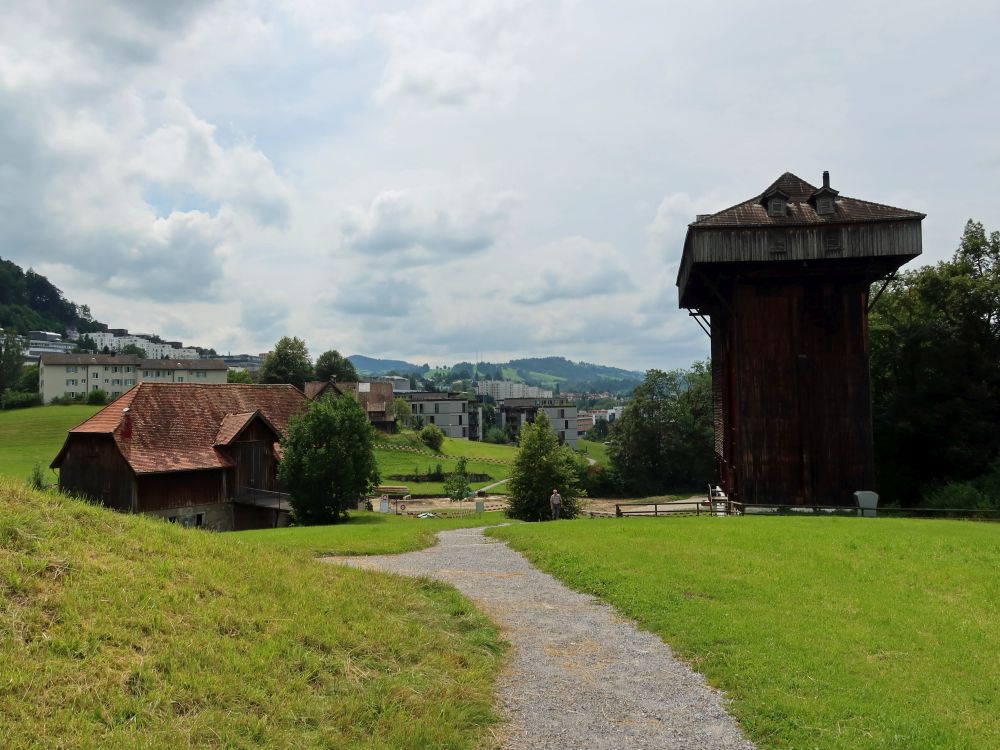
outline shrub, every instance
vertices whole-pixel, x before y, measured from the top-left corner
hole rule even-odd
[[[569,448],[561,445],[544,412],[540,411],[534,422],[523,427],[520,433],[520,450],[514,463],[509,484],[509,501],[507,516],[527,521],[538,521],[550,518],[549,498],[554,488],[559,490],[563,500],[561,512],[561,517],[572,518],[578,515],[580,508],[579,499],[583,493],[579,485],[578,471],[574,455]]]
[[[25,408],[40,405],[42,400],[38,393],[33,393],[9,390],[5,390],[0,401],[0,408],[7,409]]]
[[[94,389],[87,393],[87,403],[91,405],[103,405],[107,403],[107,393],[101,389]]]
[[[934,488],[925,495],[925,501],[927,505],[934,508],[951,509],[989,509],[992,505],[990,498],[972,483],[962,482],[950,482]]]
[[[501,427],[491,427],[486,433],[484,441],[489,443],[498,444],[505,444],[509,442],[507,434]]]
[[[464,457],[460,457],[454,472],[450,474],[444,485],[445,492],[452,501],[460,501],[466,498],[471,492],[469,476],[467,470],[467,459]]]
[[[28,478],[27,483],[29,487],[38,490],[43,490],[46,484],[44,472],[40,462],[36,461]]]
[[[434,425],[427,425],[421,429],[419,436],[422,442],[434,451],[440,451],[445,436],[442,430]]]

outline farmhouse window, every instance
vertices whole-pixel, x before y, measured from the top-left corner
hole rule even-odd
[[[771,237],[770,248],[770,252],[775,254],[784,253],[786,252],[786,241],[785,236],[779,234]]]
[[[818,201],[817,208],[817,212],[822,215],[834,214],[835,210],[835,205],[832,197],[821,197]]]
[[[779,198],[772,198],[768,204],[768,214],[772,217],[785,217],[785,201]]]

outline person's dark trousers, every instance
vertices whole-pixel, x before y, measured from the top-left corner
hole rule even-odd
[[[560,515],[561,505],[556,505],[551,507],[551,520],[558,520]]]

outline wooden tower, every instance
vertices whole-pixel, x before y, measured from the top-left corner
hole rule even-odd
[[[873,282],[888,281],[903,264],[921,253],[921,213],[841,196],[830,185],[827,172],[819,189],[790,173],[783,174],[760,195],[715,214],[701,216],[688,227],[678,278],[679,302],[710,333],[715,427],[715,446],[720,485],[735,499],[747,503],[822,505],[855,505],[854,491],[874,489],[873,447],[869,371],[868,312],[884,285],[869,299]]]

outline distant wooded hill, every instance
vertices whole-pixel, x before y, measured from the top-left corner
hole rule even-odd
[[[25,271],[15,263],[0,258],[0,329],[13,330],[22,335],[31,330],[43,330],[63,333],[69,328],[75,328],[82,333],[105,329],[104,325],[94,320],[87,305],[78,305],[66,299],[60,290],[44,276],[29,269]]]
[[[475,373],[481,379],[500,379],[517,381],[562,391],[600,391],[621,392],[630,391],[643,380],[644,373],[584,362],[575,362],[562,357],[527,358],[511,360],[504,363],[481,362],[474,366],[471,362],[461,362],[449,367],[430,368],[427,364],[417,365],[400,360],[379,359],[360,355],[353,355],[349,358],[359,372],[370,375],[382,375],[393,372],[403,375],[417,374],[421,377],[445,382],[470,378]]]

